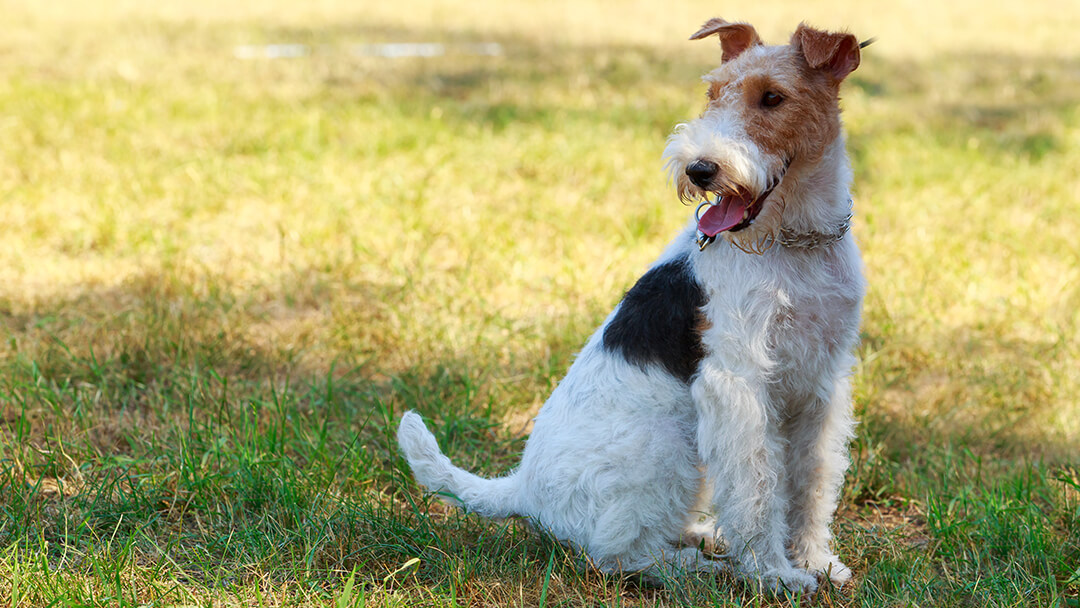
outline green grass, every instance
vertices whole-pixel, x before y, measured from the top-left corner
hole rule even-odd
[[[0,4],[0,299],[0,603],[16,606],[104,605],[387,606],[804,606],[808,598],[757,598],[730,580],[680,579],[659,590],[577,569],[577,557],[519,524],[467,517],[419,493],[392,442],[397,417],[408,408],[424,413],[448,455],[470,469],[493,475],[514,466],[534,415],[587,336],[689,215],[665,183],[658,156],[670,127],[697,114],[704,97],[696,78],[716,60],[716,46],[684,39],[718,9],[701,2],[666,8],[588,2],[367,5],[238,2]],[[938,3],[890,8],[833,0],[808,6],[764,3],[722,16],[752,20],[773,41],[802,19],[879,38],[845,88],[844,107],[856,177],[857,225],[869,280],[855,399],[860,423],[836,528],[838,551],[857,573],[854,586],[819,592],[817,606],[1080,606],[1080,449],[1080,114],[1080,11],[1057,3]],[[355,54],[355,45],[391,41],[443,41],[453,52],[443,58],[386,60]],[[306,43],[313,53],[296,59],[238,59],[236,45]],[[471,42],[499,42],[504,55],[478,58],[454,51]]]

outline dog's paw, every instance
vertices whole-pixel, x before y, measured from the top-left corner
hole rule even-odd
[[[715,519],[709,518],[688,524],[679,540],[678,545],[682,547],[695,547],[705,554],[716,556],[722,556],[727,552],[727,548],[722,537],[717,531]]]
[[[835,555],[831,555],[811,566],[810,571],[829,578],[834,586],[841,587],[852,578],[853,572]]]
[[[760,590],[776,594],[787,593],[796,593],[811,594],[818,589],[818,580],[814,575],[807,571],[790,567],[784,568],[771,569],[755,574],[750,574],[748,578],[755,579],[759,585]]]

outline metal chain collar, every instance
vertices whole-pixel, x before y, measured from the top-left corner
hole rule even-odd
[[[802,249],[812,249],[830,245],[842,239],[850,228],[853,215],[849,213],[833,232],[827,232],[811,231],[798,233],[786,228],[782,228],[776,242],[784,247]]]

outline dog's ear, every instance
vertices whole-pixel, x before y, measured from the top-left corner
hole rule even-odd
[[[745,23],[731,23],[719,18],[713,18],[708,21],[695,33],[691,36],[689,40],[698,40],[715,34],[720,37],[722,52],[722,62],[726,62],[736,57],[750,47],[763,44],[753,26]]]
[[[801,51],[811,68],[825,70],[833,76],[836,81],[841,81],[860,65],[860,44],[854,35],[847,33],[833,33],[815,29],[802,22],[792,36],[791,45]]]

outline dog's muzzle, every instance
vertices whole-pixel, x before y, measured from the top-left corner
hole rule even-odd
[[[782,181],[790,164],[788,160],[779,175],[771,179],[764,191],[755,197],[744,188],[739,187],[725,194],[717,192],[715,201],[710,201],[706,193],[705,200],[696,210],[697,228],[697,242],[699,249],[703,250],[714,241],[717,235],[724,231],[736,232],[750,226],[763,208],[765,201]],[[699,160],[689,164],[686,171],[689,178],[700,188],[707,189],[714,181],[718,166],[710,161]],[[710,169],[709,165],[716,167],[707,180],[703,176]],[[704,185],[695,180],[695,176],[700,178]]]

